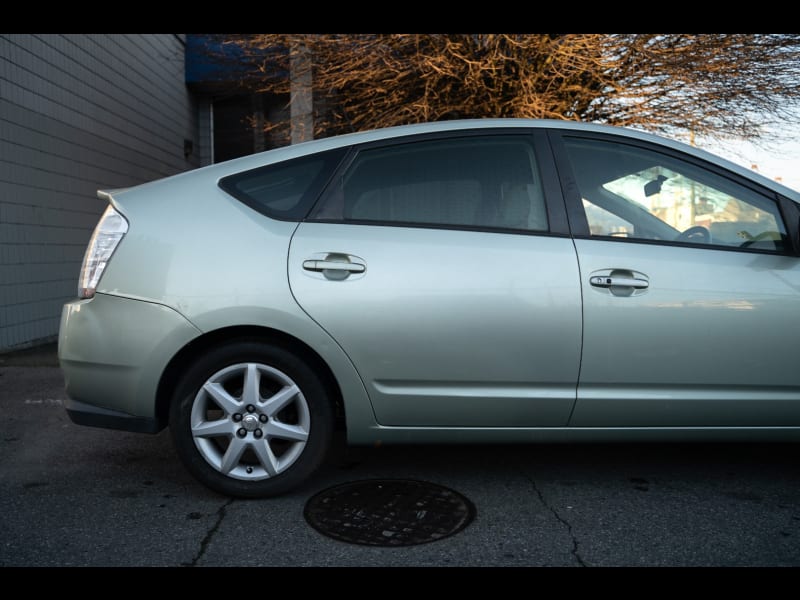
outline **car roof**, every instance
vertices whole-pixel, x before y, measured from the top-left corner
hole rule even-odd
[[[175,176],[177,178],[202,172],[217,179],[236,173],[266,165],[323,151],[376,141],[389,140],[430,133],[496,129],[539,129],[543,128],[567,131],[609,134],[614,136],[653,143],[688,154],[717,165],[757,182],[790,198],[796,202],[800,202],[800,193],[779,183],[716,155],[680,142],[650,133],[629,128],[599,124],[560,120],[505,118],[451,120],[398,126],[327,137],[274,149],[230,160]]]

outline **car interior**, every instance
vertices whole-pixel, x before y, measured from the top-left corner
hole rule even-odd
[[[546,231],[548,227],[544,199],[531,148],[524,142],[482,142],[478,144],[461,141],[452,141],[410,145],[406,150],[394,148],[387,151],[367,152],[358,160],[344,181],[343,190],[344,197],[343,216],[346,221],[370,221],[480,227],[522,230]]]
[[[659,153],[631,148],[622,144],[609,144],[592,140],[574,140],[566,144],[588,219],[592,235],[696,243],[723,246],[781,251],[786,237],[781,219],[774,203],[698,167],[679,162]],[[609,226],[615,221],[604,217],[603,213],[617,218],[617,227]]]

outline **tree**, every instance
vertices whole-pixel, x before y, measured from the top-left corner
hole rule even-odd
[[[800,98],[800,35],[732,34],[373,34],[320,35],[308,34],[223,35],[223,47],[236,47],[237,60],[249,65],[240,83],[250,91],[290,94],[290,63],[311,65],[315,106],[315,137],[373,128],[452,118],[507,117],[570,119],[637,127],[667,134],[682,130],[713,137],[728,135],[757,138],[763,126],[784,119]],[[287,121],[268,123],[267,128],[287,129]],[[312,60],[296,61],[300,53]]]

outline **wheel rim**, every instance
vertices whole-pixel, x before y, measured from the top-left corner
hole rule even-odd
[[[287,470],[301,455],[306,445],[310,430],[310,415],[307,402],[298,385],[286,374],[272,367],[258,363],[240,363],[225,368],[215,373],[203,384],[194,399],[190,419],[190,426],[195,445],[205,460],[220,473],[236,479],[254,481],[273,477]]]

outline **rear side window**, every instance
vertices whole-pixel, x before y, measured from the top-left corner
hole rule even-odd
[[[439,226],[455,228],[504,229],[544,232],[549,230],[542,184],[532,142],[528,136],[502,135],[410,142],[360,151],[346,172],[332,184],[322,203],[311,216],[312,220],[368,224]]]
[[[344,148],[281,162],[225,177],[219,181],[219,187],[253,209],[272,218],[291,221],[300,221],[305,217],[345,152]]]

